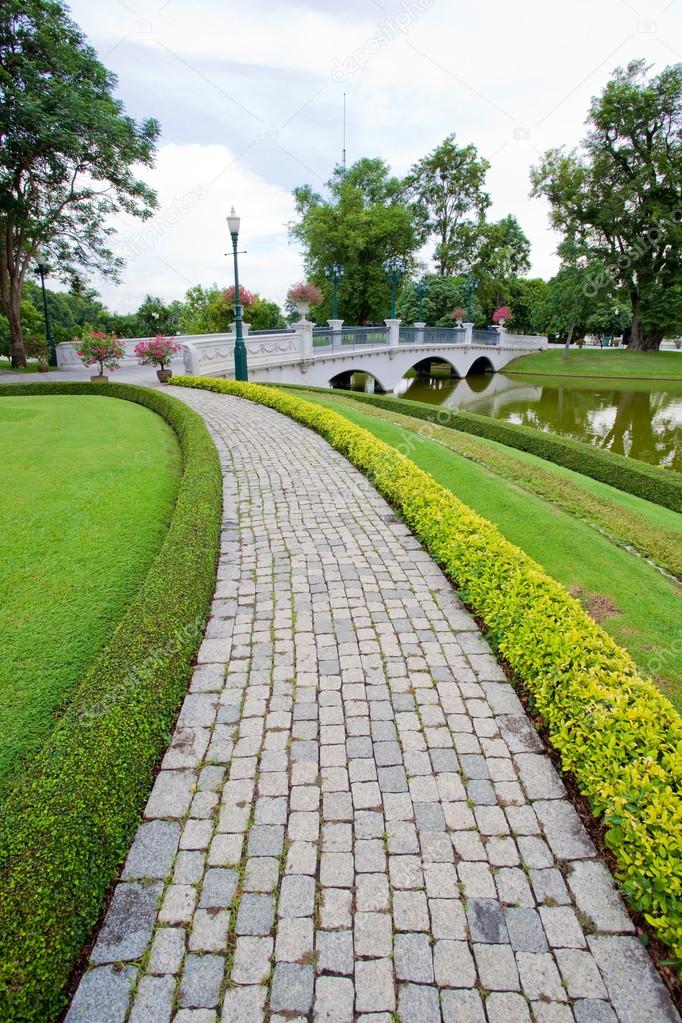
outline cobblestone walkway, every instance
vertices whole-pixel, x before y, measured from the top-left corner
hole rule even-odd
[[[272,411],[232,397],[178,390],[181,397],[205,416],[219,449],[225,476],[224,532],[213,613],[176,729],[85,974],[67,1016],[68,1023],[252,1023],[312,1019],[332,1023],[486,1023],[663,1023],[679,1019],[617,894],[522,708],[474,623],[437,567],[367,481],[321,438]]]

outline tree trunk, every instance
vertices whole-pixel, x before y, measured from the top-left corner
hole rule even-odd
[[[567,337],[563,351],[563,358],[567,359],[570,351],[570,347],[575,326],[575,317],[571,322]]]
[[[633,318],[632,319],[631,336],[628,345],[628,350],[649,351],[658,351],[663,337],[663,333],[658,331],[649,333],[645,335],[642,329],[639,306],[639,297],[638,293],[631,293],[631,301]]]
[[[12,368],[24,368],[27,364],[26,355],[23,344],[23,340],[20,310],[20,295],[18,302],[11,301],[9,305],[5,310],[10,328],[10,342],[11,362]]]

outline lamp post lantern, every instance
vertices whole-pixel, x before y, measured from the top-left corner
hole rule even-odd
[[[385,260],[383,264],[383,269],[391,281],[391,300],[390,319],[396,319],[396,313],[397,285],[406,268],[404,259],[398,256],[394,256]]]
[[[40,277],[44,312],[46,338],[48,349],[48,365],[55,368],[57,364],[56,348],[51,323],[45,288],[45,278],[49,271],[46,253],[41,248],[36,253],[36,269]]]
[[[471,273],[469,273],[466,280],[467,310],[467,318],[469,323],[473,322],[473,296],[478,286],[478,282]]]
[[[418,322],[423,322],[423,307],[424,299],[427,293],[428,287],[428,282],[424,279],[420,279],[415,285],[415,291],[418,301],[418,313],[417,318]]]
[[[242,310],[238,271],[238,252],[237,248],[240,224],[240,219],[232,206],[227,222],[232,241],[234,268],[234,298],[235,332],[234,359],[235,381],[248,381],[247,353],[243,337],[242,318]]]
[[[333,286],[333,298],[332,319],[338,319],[338,297],[337,292],[338,284],[345,272],[343,266],[335,262],[328,267],[324,268],[324,272],[326,279],[331,281]]]

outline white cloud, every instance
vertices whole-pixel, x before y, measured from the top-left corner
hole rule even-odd
[[[574,145],[581,139],[590,98],[602,89],[614,67],[644,56],[657,69],[681,58],[682,20],[676,4],[664,8],[660,0],[577,0],[563,7],[540,0],[487,0],[479,5],[455,0],[353,0],[341,5],[325,0],[250,0],[249,5],[212,0],[159,4],[159,0],[72,0],[73,13],[107,64],[119,74],[121,95],[133,116],[158,116],[165,135],[157,169],[150,177],[166,207],[197,182],[205,182],[236,157],[238,162],[214,183],[207,198],[131,263],[122,288],[104,295],[121,308],[132,308],[147,289],[169,297],[182,295],[188,280],[229,279],[223,217],[231,201],[240,207],[244,225],[243,275],[246,284],[281,300],[289,282],[301,274],[300,261],[282,226],[291,217],[291,188],[307,181],[319,189],[340,157],[342,92],[349,94],[348,159],[380,154],[400,174],[454,130],[462,143],[473,142],[493,164],[487,183],[493,199],[492,217],[514,212],[532,242],[533,272],[549,275],[556,268],[556,238],[549,229],[544,203],[529,198],[529,168],[549,146]]]

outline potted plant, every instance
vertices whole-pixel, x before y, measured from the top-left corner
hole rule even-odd
[[[451,314],[451,318],[455,320],[456,327],[462,327],[465,314],[465,312],[461,307],[457,307],[452,310]]]
[[[499,327],[504,327],[505,322],[512,319],[512,312],[508,306],[503,305],[496,309],[492,317],[493,324]]]
[[[80,340],[74,338],[74,344],[77,350],[77,354],[87,366],[99,366],[99,374],[91,376],[91,382],[108,382],[108,377],[105,373],[105,368],[113,372],[119,365],[125,353],[125,344],[112,333],[91,331],[84,334]]]
[[[294,303],[298,312],[304,317],[308,312],[311,306],[319,305],[322,301],[324,296],[319,288],[314,284],[310,282],[299,282],[291,287],[287,294],[287,298]]]
[[[157,378],[162,383],[167,383],[172,376],[172,370],[168,367],[174,354],[181,350],[181,345],[173,341],[170,337],[166,337],[159,333],[154,339],[137,342],[134,350],[140,365],[158,365]]]

